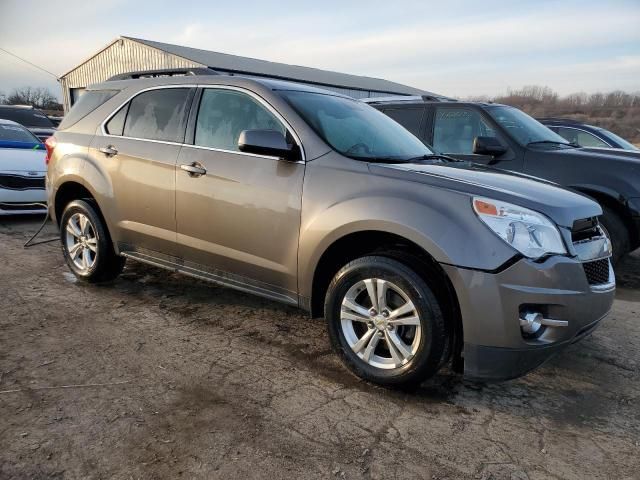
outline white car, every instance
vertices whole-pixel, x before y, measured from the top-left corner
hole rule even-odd
[[[45,160],[46,154],[45,147],[38,138],[27,129],[18,123],[8,120],[0,119],[0,215],[36,213],[46,213],[46,198],[45,183],[46,167]]]

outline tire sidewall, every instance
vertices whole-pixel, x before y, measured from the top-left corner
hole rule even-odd
[[[413,383],[436,372],[445,344],[437,345],[437,339],[442,338],[442,314],[436,298],[425,282],[409,268],[397,261],[384,257],[364,257],[350,263],[338,272],[329,288],[326,300],[325,309],[329,334],[333,347],[353,371],[360,377],[382,384],[394,384]],[[358,357],[346,340],[342,330],[340,317],[342,301],[349,288],[359,281],[368,278],[380,278],[395,284],[406,293],[417,309],[421,323],[421,336],[418,350],[415,355],[407,364],[395,369],[384,369],[371,366]]]
[[[612,258],[614,264],[618,263],[620,259],[626,255],[630,249],[630,244],[629,235],[623,222],[618,216],[618,215],[606,207],[603,207],[603,215],[600,220],[600,224],[611,243],[612,251],[613,251]]]

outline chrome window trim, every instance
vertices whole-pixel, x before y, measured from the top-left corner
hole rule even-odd
[[[559,125],[544,125],[548,127],[562,128],[576,130],[583,132],[592,136],[596,138],[607,145],[610,148],[615,148],[611,145],[605,140],[599,136],[593,133],[578,127]],[[584,147],[587,148],[605,148],[603,147]]]
[[[115,135],[109,134],[106,130],[106,125],[119,111],[123,107],[137,96],[148,91],[173,88],[189,88],[218,89],[238,91],[246,94],[253,98],[275,116],[292,135],[300,150],[302,159],[298,161],[289,163],[306,163],[306,158],[305,151],[299,136],[288,121],[264,99],[254,92],[245,88],[228,85],[181,84],[179,85],[165,85],[150,87],[136,92],[129,97],[110,113],[100,125],[100,133],[105,137],[125,139],[195,148],[200,149],[250,156],[275,160],[281,160],[281,157],[263,155],[220,149],[181,142],[176,142],[141,138],[122,135]]]

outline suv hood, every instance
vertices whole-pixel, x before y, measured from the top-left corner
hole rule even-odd
[[[465,162],[456,162],[447,164],[430,164],[416,163],[386,164],[370,163],[369,167],[372,173],[417,182],[436,187],[455,191],[472,196],[483,196],[497,200],[505,201],[543,213],[561,226],[571,229],[575,220],[602,215],[602,209],[597,203],[583,195],[560,187],[550,182],[523,175]]]
[[[613,159],[628,162],[632,162],[640,167],[640,151],[636,151],[608,148],[599,148],[585,147],[567,151],[573,154],[586,155],[592,158],[600,158],[609,160]]]

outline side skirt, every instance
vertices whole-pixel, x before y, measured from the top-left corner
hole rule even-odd
[[[136,250],[132,249],[130,245],[119,244],[120,255],[144,263],[214,283],[219,285],[259,296],[290,305],[299,306],[298,298],[290,292],[273,290],[269,285],[255,283],[247,279],[215,269],[208,269],[201,265],[183,261],[179,259],[153,252]]]

